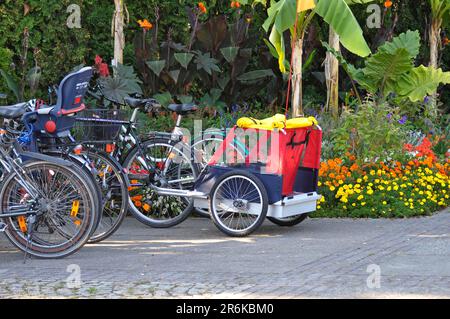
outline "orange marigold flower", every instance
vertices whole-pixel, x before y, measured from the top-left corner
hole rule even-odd
[[[393,2],[389,0],[388,0],[384,2],[384,5],[386,8],[390,8],[393,4]]]
[[[205,4],[203,2],[199,2],[198,5],[198,7],[201,13],[206,14],[207,12],[207,10]]]
[[[151,23],[146,19],[142,20],[139,20],[137,21],[141,28],[143,28],[145,30],[149,30],[153,28],[153,24]]]
[[[134,205],[137,207],[142,207],[142,202],[140,201],[136,201],[135,203],[134,201]]]

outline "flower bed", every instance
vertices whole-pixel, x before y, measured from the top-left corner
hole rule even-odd
[[[450,182],[449,174],[450,170],[450,162],[448,158],[444,164],[439,164],[432,155],[421,159],[416,158],[405,163],[394,161],[390,163],[381,163],[358,165],[350,155],[350,159],[332,159],[321,163],[320,174],[319,191],[323,196],[317,211],[312,217],[369,217],[373,218],[382,217],[406,217],[427,215],[449,206]]]

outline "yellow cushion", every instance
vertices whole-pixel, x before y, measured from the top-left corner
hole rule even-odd
[[[261,120],[256,119],[247,117],[240,118],[237,122],[237,126],[241,128],[248,128],[268,130],[272,130],[276,128],[281,129],[286,128],[290,129],[295,128],[300,128],[313,126],[318,124],[317,120],[313,117],[303,118],[299,118],[291,119],[286,121],[285,115],[281,114],[277,114],[271,117]]]
[[[314,125],[318,125],[318,124],[317,120],[313,117],[310,117],[306,118],[299,118],[289,119],[286,123],[286,127],[287,129],[294,128],[299,128],[310,127]]]

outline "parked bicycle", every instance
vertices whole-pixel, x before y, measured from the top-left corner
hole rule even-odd
[[[66,76],[58,87],[54,89],[57,93],[57,99],[55,105],[47,105],[41,101],[29,103],[30,114],[34,114],[33,123],[27,123],[30,128],[27,138],[22,141],[25,147],[37,151],[54,156],[60,157],[73,162],[89,173],[96,188],[95,192],[99,198],[99,210],[103,212],[99,217],[95,231],[89,242],[99,242],[111,236],[120,226],[128,209],[128,183],[126,175],[117,161],[102,150],[95,148],[94,142],[84,143],[86,137],[80,140],[76,140],[69,131],[74,127],[76,115],[83,111],[85,107],[82,101],[92,74],[92,69],[88,67],[81,69]]]
[[[5,125],[0,132],[0,166],[3,172],[0,187],[0,229],[15,246],[27,254],[43,258],[62,258],[74,253],[80,249],[89,239],[95,227],[98,205],[98,200],[90,185],[88,176],[78,167],[72,163],[56,158],[36,153],[23,151],[19,141],[29,132],[25,130],[17,130],[14,123]],[[21,103],[16,105],[0,107],[0,117],[8,121],[25,121],[27,103]]]

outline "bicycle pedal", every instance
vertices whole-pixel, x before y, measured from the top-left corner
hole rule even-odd
[[[0,233],[5,231],[7,228],[7,224],[0,222]]]

